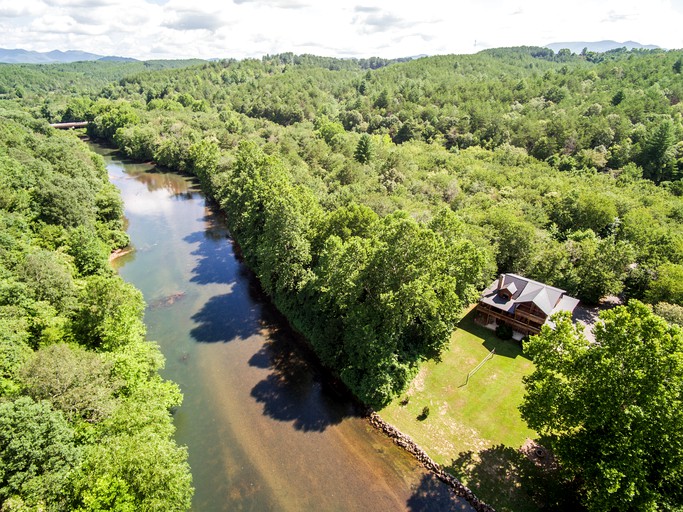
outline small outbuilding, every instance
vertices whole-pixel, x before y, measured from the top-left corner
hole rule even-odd
[[[565,291],[515,274],[502,274],[488,287],[484,290],[477,306],[476,322],[493,329],[502,324],[510,326],[512,330],[525,336],[539,333],[542,326],[547,323],[550,316],[559,311],[567,311],[572,313],[579,303],[578,299],[568,296]]]

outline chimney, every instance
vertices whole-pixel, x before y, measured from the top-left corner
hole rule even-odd
[[[503,289],[504,283],[505,274],[500,274],[499,279],[498,286],[498,290],[499,290]]]

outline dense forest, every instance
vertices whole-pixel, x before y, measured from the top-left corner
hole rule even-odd
[[[378,407],[404,391],[422,360],[438,357],[464,310],[498,272],[516,272],[564,289],[591,305],[610,295],[620,295],[637,309],[622,322],[652,322],[667,341],[667,352],[681,353],[680,329],[666,325],[683,324],[683,51],[640,50],[574,54],[535,47],[487,50],[476,55],[432,57],[400,62],[377,59],[364,61],[281,54],[255,59],[140,69],[141,64],[118,64],[90,73],[77,66],[0,67],[0,80],[7,102],[49,121],[89,120],[88,135],[114,142],[127,157],[198,175],[205,188],[228,214],[231,233],[274,303],[311,343],[322,360],[364,401]],[[56,197],[45,200],[36,221],[52,227],[40,230],[58,252],[86,223],[67,207],[78,199]],[[637,502],[638,490],[625,491],[618,508],[675,502],[667,483]],[[107,222],[87,224],[109,248],[126,242],[110,226],[119,213],[111,212]],[[78,306],[70,306],[63,325],[66,338],[84,333],[78,322]],[[60,253],[72,257],[73,280],[89,282],[78,256],[63,248]],[[43,187],[29,194],[29,211],[36,210]],[[65,204],[63,217],[48,206],[61,199]],[[634,306],[645,302],[666,321]],[[79,86],[73,73],[87,75]],[[96,350],[114,350],[105,343]]]
[[[3,511],[36,510],[159,510],[187,510],[193,493],[186,452],[174,443],[170,410],[180,404],[182,396],[176,385],[161,379],[157,372],[164,364],[157,345],[146,341],[142,318],[144,305],[141,293],[123,281],[110,269],[109,252],[129,243],[122,224],[123,207],[117,189],[109,183],[102,159],[93,153],[74,135],[54,130],[48,124],[6,104],[0,107],[0,350],[0,501]]]
[[[578,55],[535,48],[489,50],[476,55],[425,58],[406,62],[344,60],[282,54],[257,60],[209,62],[199,66],[132,73],[89,94],[54,94],[40,105],[24,99],[36,116],[48,116],[49,120],[90,120],[89,135],[113,141],[130,157],[197,174],[229,214],[232,232],[269,295],[317,348],[320,355],[365,402],[381,406],[406,387],[420,359],[437,356],[461,310],[496,272],[516,272],[562,288],[590,304],[611,293],[644,300],[670,319],[681,318],[683,153],[681,53],[637,50]],[[40,72],[54,79],[63,70],[44,66]],[[122,63],[109,70],[119,74]]]
[[[192,68],[133,74],[106,88],[106,97],[73,97],[51,107],[59,120],[88,119],[90,135],[114,141],[128,156],[197,174],[229,214],[232,233],[275,303],[308,338],[322,357],[365,402],[381,406],[406,387],[420,359],[437,356],[463,308],[496,272],[517,272],[561,288],[591,304],[612,293],[647,301],[672,318],[680,318],[683,266],[681,154],[680,53],[656,51],[613,51],[599,58],[523,48],[489,51],[476,55],[427,58],[368,70],[352,60],[336,67],[331,59],[299,58],[286,54],[256,60],[216,62]]]

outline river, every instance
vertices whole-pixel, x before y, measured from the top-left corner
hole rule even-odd
[[[204,512],[235,510],[258,511],[316,511],[469,510],[466,503],[453,500],[445,486],[416,463],[414,459],[368,425],[345,394],[333,383],[264,296],[251,272],[235,256],[223,215],[208,204],[193,178],[160,171],[149,165],[125,162],[112,150],[92,145],[104,157],[111,181],[121,190],[134,251],[114,261],[121,276],[141,290],[148,304],[145,316],[149,339],[158,341],[167,363],[161,375],[178,383],[184,395],[183,405],[175,412],[176,440],[188,448],[195,489],[193,510]]]

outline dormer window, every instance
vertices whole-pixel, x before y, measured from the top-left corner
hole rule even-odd
[[[513,295],[518,290],[514,282],[510,282],[510,283],[502,285],[498,292],[499,297],[507,301],[512,299]]]
[[[507,273],[502,274],[485,289],[477,307],[478,313],[476,321],[486,326],[495,325],[501,321],[512,326],[514,330],[523,335],[538,334],[540,328],[554,312],[559,311],[573,312],[578,303],[578,299],[567,296],[565,291],[524,277],[516,274]]]

